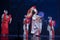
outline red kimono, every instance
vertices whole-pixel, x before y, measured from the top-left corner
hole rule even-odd
[[[2,27],[1,34],[9,34],[8,30],[8,26],[11,16],[10,14],[8,18],[7,19],[5,12],[4,15],[2,22],[1,29]]]
[[[1,34],[3,35],[7,35],[5,36],[1,36],[1,40],[8,40],[8,36],[7,36],[9,33],[8,25],[11,17],[11,15],[7,15],[9,16],[7,19],[5,12],[4,15],[1,26]]]

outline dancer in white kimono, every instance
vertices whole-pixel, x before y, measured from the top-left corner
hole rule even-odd
[[[31,40],[40,40],[40,36],[42,28],[42,21],[41,17],[36,14],[34,14],[32,18],[32,24],[31,33],[33,36]]]

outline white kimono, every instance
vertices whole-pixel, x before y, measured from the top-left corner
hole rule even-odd
[[[32,20],[32,24],[31,33],[35,35],[39,35],[40,32],[41,34],[42,26],[42,21],[40,24],[39,20],[37,23],[36,21],[37,15],[33,15]]]

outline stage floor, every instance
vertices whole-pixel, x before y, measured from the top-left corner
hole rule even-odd
[[[23,36],[21,35],[9,35],[4,37],[0,36],[0,40],[19,40],[23,40]],[[40,37],[40,40],[60,40],[60,36],[56,35],[55,38],[49,38],[48,36],[44,35]],[[30,35],[29,40],[31,40],[31,36]],[[3,39],[1,39],[1,38],[2,38]]]

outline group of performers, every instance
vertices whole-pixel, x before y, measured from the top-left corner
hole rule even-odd
[[[32,6],[28,11],[26,15],[25,16],[24,20],[23,21],[23,29],[24,31],[23,36],[23,40],[28,40],[29,27],[30,23],[31,25],[31,34],[33,35],[31,39],[32,40],[40,40],[40,36],[42,29],[42,23],[43,21],[42,20],[44,16],[44,13],[41,13],[39,14],[36,8],[36,6]],[[8,27],[12,20],[12,17],[10,13],[8,16],[8,11],[6,10],[4,10],[4,12],[1,17],[2,18],[1,23],[1,36],[2,34],[1,40],[8,40],[9,39],[5,37],[9,37],[7,35],[9,34],[9,30]],[[52,17],[48,17],[49,20],[48,21],[47,31],[49,32],[49,36],[50,38],[54,38],[55,32],[54,31],[54,27],[56,23],[55,20],[52,20]],[[3,38],[4,38],[5,39],[3,39]]]
[[[24,20],[23,21],[23,29],[24,31],[23,36],[23,40],[28,40],[28,36],[29,28],[30,30],[29,26],[31,23],[31,27],[30,25],[31,29],[31,33],[32,35],[31,40],[40,40],[40,37],[42,29],[42,23],[43,21],[42,20],[44,16],[44,13],[38,13],[37,8],[36,10],[36,6],[32,6],[28,11],[26,15],[25,16]],[[48,18],[49,19],[48,22],[47,30],[49,33],[49,38],[54,38],[55,32],[54,31],[54,27],[56,23],[55,20],[54,21],[50,15]]]

